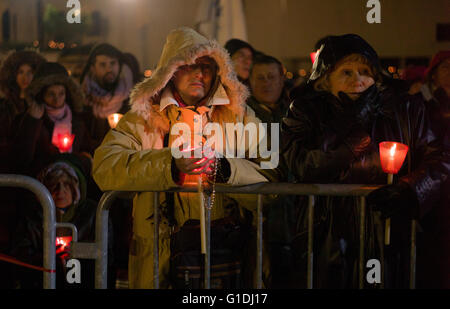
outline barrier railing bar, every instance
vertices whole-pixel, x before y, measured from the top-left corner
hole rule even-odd
[[[57,222],[56,224],[56,228],[70,228],[72,232],[72,240],[73,242],[77,242],[78,240],[78,230],[76,226],[74,224],[70,223],[63,223]]]
[[[263,226],[262,205],[262,195],[258,193],[257,198],[257,289],[262,289],[262,266],[263,262],[262,262],[263,240],[262,242],[263,236]]]
[[[313,284],[313,236],[314,196],[352,196],[361,198],[360,227],[360,245],[359,276],[359,287],[363,288],[364,259],[365,209],[366,207],[365,196],[374,190],[381,187],[376,185],[340,184],[303,184],[281,183],[261,183],[257,184],[242,186],[216,186],[216,193],[258,194],[258,203],[261,196],[267,194],[309,195],[308,210],[308,228],[309,232],[308,241],[308,283],[307,281],[308,288],[312,288]],[[101,260],[107,261],[104,252],[107,252],[107,231],[102,226],[104,223],[107,227],[107,211],[115,197],[130,198],[138,192],[132,191],[108,191],[103,195],[98,207],[97,215],[96,240],[99,248],[106,248],[99,256],[96,262],[96,287],[101,287],[106,288],[106,264],[103,264],[104,271],[99,265]],[[414,221],[411,227],[411,252],[410,287],[415,288],[416,236],[416,226]],[[208,264],[205,270],[209,272],[210,246],[210,213],[207,211],[207,258]],[[197,186],[185,186],[187,187],[172,188],[160,192],[197,192]],[[260,271],[257,272],[259,277],[257,285],[262,284],[262,266]],[[258,245],[262,240],[262,227],[261,232],[257,237]],[[105,216],[106,220],[99,220],[99,216]],[[205,278],[205,287],[209,289],[209,280],[207,284]],[[262,244],[260,249],[257,253],[261,252],[261,262],[262,260]],[[101,229],[106,236],[100,236]],[[155,272],[159,274],[159,269]],[[260,214],[258,211],[258,219]]]
[[[56,268],[55,254],[56,234],[55,225],[56,221],[55,216],[55,209],[54,202],[51,195],[45,186],[37,180],[28,176],[11,174],[0,174],[0,187],[18,187],[26,189],[34,193],[38,199],[43,209],[43,267],[46,269],[55,270]],[[43,277],[43,285],[44,289],[55,289],[55,272],[44,272]]]
[[[205,273],[204,271],[205,277],[205,289],[209,289],[211,288],[210,281],[210,274],[211,252],[210,248],[211,240],[211,210],[208,206],[205,210],[205,219],[206,241],[206,246],[205,267]],[[211,205],[211,196],[208,196],[207,201],[208,205]]]
[[[365,255],[364,250],[365,250],[364,246],[365,242],[365,221],[366,213],[365,215],[366,205],[366,200],[364,196],[363,196],[361,197],[360,198],[360,224],[359,245],[359,289],[363,289],[364,285],[364,257]]]
[[[416,227],[417,221],[413,219],[412,221],[411,219],[411,242],[410,263],[410,289],[415,289],[416,273]]]
[[[154,222],[154,244],[153,248],[154,262],[154,268],[153,272],[154,280],[154,287],[155,289],[159,289],[159,193],[157,192],[153,192],[154,203],[154,212],[153,216]]]
[[[308,200],[308,247],[307,270],[307,288],[312,290],[313,286],[313,265],[314,261],[313,246],[314,228],[313,230],[314,220],[314,206],[315,202],[314,195],[309,195]]]

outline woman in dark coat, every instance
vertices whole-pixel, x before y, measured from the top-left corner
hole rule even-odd
[[[17,128],[12,124],[20,123],[23,118],[26,114],[29,107],[25,99],[25,92],[32,79],[37,67],[42,63],[46,61],[43,57],[36,53],[31,51],[19,51],[11,54],[6,58],[1,67],[0,72],[0,173],[12,173],[16,172],[12,163],[15,157],[13,150],[14,141],[16,140]],[[0,252],[7,252],[11,244],[11,238],[17,221],[18,213],[16,198],[24,192],[20,189],[4,188],[0,188],[0,194],[2,197],[0,204]],[[0,262],[0,272],[5,279],[0,282],[0,288],[10,288],[8,279],[10,270],[9,264]]]
[[[440,204],[438,209],[430,214],[423,223],[424,229],[424,233],[418,237],[418,243],[422,244],[423,250],[418,250],[418,279],[419,287],[427,287],[450,288],[450,179],[447,178],[443,185],[441,192]],[[449,149],[450,145],[450,50],[447,50],[438,52],[434,55],[426,71],[425,84],[421,87],[421,92],[426,102],[426,108],[430,118],[431,128],[439,140]],[[435,224],[435,222],[440,222],[440,224]]]
[[[328,36],[319,50],[309,82],[291,105],[287,116],[282,123],[283,154],[288,165],[298,182],[310,183],[365,184],[386,184],[387,178],[381,169],[378,146],[381,141],[396,141],[410,146],[407,157],[393,184],[374,191],[368,196],[368,209],[366,219],[366,239],[365,244],[367,260],[374,258],[380,259],[384,270],[382,280],[385,287],[408,287],[409,279],[410,218],[422,219],[437,208],[442,183],[448,177],[450,165],[449,152],[444,152],[430,129],[422,98],[418,96],[409,96],[405,86],[384,76],[375,50],[359,36],[350,34],[341,36]],[[314,285],[320,288],[336,288],[357,287],[357,267],[359,247],[359,217],[357,201],[350,197],[316,198],[314,241],[315,272]],[[299,218],[298,236],[293,245],[298,265],[297,282],[300,287],[306,282],[306,233],[305,214]],[[391,244],[384,247],[384,218],[391,218]]]
[[[19,172],[30,175],[34,175],[49,163],[51,157],[61,152],[85,153],[88,157],[91,150],[91,140],[81,115],[84,97],[80,87],[68,74],[65,68],[61,64],[48,62],[40,66],[31,84],[27,90],[27,94],[34,105],[35,112],[27,114],[19,130],[15,144],[16,160],[16,165],[22,167]],[[63,150],[61,143],[62,135],[75,135],[72,147]]]
[[[12,152],[12,146],[16,138],[17,130],[17,126],[12,125],[15,123],[20,123],[28,110],[29,105],[25,98],[27,89],[32,81],[34,75],[38,66],[47,61],[40,55],[31,51],[21,51],[12,53],[4,62],[0,70],[0,172],[5,173],[15,172],[11,168],[10,160],[14,155]]]

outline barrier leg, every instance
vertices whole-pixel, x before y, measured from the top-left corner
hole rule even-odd
[[[313,238],[314,210],[314,196],[310,194],[308,201],[308,249],[307,272],[307,288],[312,290],[313,286]]]

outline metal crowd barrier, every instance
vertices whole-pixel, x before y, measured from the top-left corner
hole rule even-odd
[[[35,179],[27,176],[26,175],[0,175],[0,187],[20,187],[32,191],[37,197],[43,208],[43,248],[44,268],[55,271],[55,257],[56,227],[68,227],[72,229],[71,258],[95,259],[95,288],[107,289],[108,242],[108,223],[109,209],[116,198],[132,199],[137,192],[109,191],[104,193],[98,205],[96,215],[96,230],[95,243],[77,242],[77,228],[72,224],[55,222],[55,206],[52,198],[45,186]],[[259,183],[245,186],[236,186],[216,185],[216,193],[253,194],[257,194],[257,289],[262,288],[262,251],[263,241],[262,208],[263,204],[262,195],[274,194],[289,195],[301,195],[308,196],[308,239],[307,284],[308,289],[313,289],[313,228],[315,196],[347,196],[360,197],[359,274],[359,288],[364,288],[364,274],[365,204],[365,196],[381,186],[344,184],[304,184],[282,183]],[[159,289],[159,224],[158,220],[159,202],[159,192],[197,192],[197,186],[186,186],[163,191],[149,191],[154,193],[154,280],[154,287]],[[410,265],[410,288],[415,288],[416,250],[416,222],[412,219],[411,230]],[[205,288],[210,288],[209,272],[210,250],[210,211],[206,208],[206,240],[207,252],[205,260]],[[43,280],[44,288],[55,289],[55,272],[45,272]]]
[[[44,268],[53,271],[51,272],[44,272],[43,277],[43,287],[46,289],[55,289],[55,282],[56,275],[54,271],[56,267],[55,260],[56,229],[55,210],[54,202],[51,195],[45,186],[36,179],[24,175],[4,174],[0,174],[0,187],[17,187],[26,189],[33,192],[38,199],[43,209],[43,260]]]
[[[313,265],[314,261],[313,250],[314,196],[347,196],[360,197],[359,274],[359,289],[364,288],[364,273],[365,265],[364,261],[365,217],[366,204],[365,197],[372,191],[382,186],[343,184],[304,184],[282,183],[259,183],[245,186],[236,186],[216,185],[216,193],[257,194],[257,262],[256,266],[257,276],[257,289],[262,288],[262,248],[263,244],[262,211],[262,195],[272,194],[291,195],[301,195],[308,196],[308,249],[307,272],[307,289],[313,289]],[[132,198],[138,192],[108,191],[102,197],[97,208],[96,229],[96,244],[90,244],[90,257],[84,257],[96,259],[95,266],[95,287],[103,289],[107,288],[107,262],[108,217],[109,209],[116,198]],[[159,288],[159,224],[158,220],[159,202],[159,192],[197,192],[197,186],[190,187],[186,186],[163,191],[149,191],[154,193],[154,288]],[[415,288],[416,248],[415,230],[416,226],[415,220],[412,220],[411,231],[410,270],[410,289]],[[207,252],[205,260],[205,288],[210,288],[209,272],[210,250],[210,212],[206,208],[206,242]]]

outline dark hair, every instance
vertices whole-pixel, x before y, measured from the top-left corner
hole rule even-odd
[[[35,75],[38,66],[42,63],[46,62],[46,59],[37,53],[32,51],[19,51],[12,54],[4,61],[2,66],[0,70],[0,87],[3,93],[11,100],[15,102],[19,100],[20,93],[20,89],[16,81],[17,76],[19,68],[23,65],[26,64],[30,66]]]
[[[107,43],[102,43],[93,47],[92,51],[90,53],[86,64],[80,78],[80,83],[82,83],[91,66],[95,64],[96,58],[96,57],[100,55],[104,55],[109,56],[109,57],[118,59],[120,67],[121,67],[124,61],[123,53],[113,46]]]
[[[254,55],[255,51],[253,47],[248,43],[242,40],[238,39],[231,39],[226,42],[224,47],[228,52],[230,55],[230,57],[232,57],[234,53],[243,48],[247,48],[252,51],[252,55]]]
[[[260,53],[253,59],[252,65],[250,70],[250,74],[252,74],[253,68],[255,65],[260,64],[274,64],[278,65],[279,69],[281,75],[284,75],[284,72],[282,63],[276,58],[272,56],[267,55]]]

